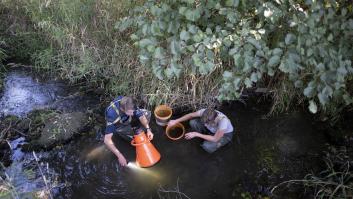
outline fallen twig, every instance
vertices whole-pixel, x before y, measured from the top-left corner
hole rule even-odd
[[[176,190],[168,190],[164,189],[161,185],[158,190],[158,194],[160,198],[166,198],[162,196],[161,197],[160,193],[165,193],[169,194],[170,193],[176,194],[180,197],[177,197],[181,199],[184,197],[188,199],[190,199],[190,197],[189,197],[184,193],[179,190],[179,177],[177,180],[177,185],[175,189]]]
[[[34,157],[36,161],[36,163],[38,167],[44,182],[46,187],[47,193],[48,191],[49,197],[51,199],[53,199],[53,197],[51,193],[51,189],[49,185],[50,181],[49,183],[41,168],[39,164],[39,160],[34,151],[32,151]],[[48,169],[48,164],[47,167]]]
[[[5,129],[2,130],[0,136],[1,136],[0,139],[3,139],[7,136],[5,136],[9,130],[12,126],[12,122],[10,122],[9,126]]]

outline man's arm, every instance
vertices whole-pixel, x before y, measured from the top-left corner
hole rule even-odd
[[[213,135],[208,135],[202,134],[198,132],[191,132],[186,134],[185,137],[187,139],[191,139],[195,137],[198,137],[208,141],[214,142],[218,142],[224,135],[224,130],[217,130],[217,132]]]
[[[189,113],[179,118],[174,120],[170,120],[168,123],[168,125],[172,126],[178,123],[186,121],[196,117],[200,117],[199,112],[197,111],[195,112]]]
[[[104,136],[104,142],[110,151],[111,151],[116,155],[121,166],[126,166],[127,164],[127,162],[125,158],[115,146],[112,140],[113,133],[109,133]]]
[[[153,134],[149,126],[148,120],[147,119],[145,115],[141,115],[143,116],[139,117],[140,122],[147,130],[147,135],[150,140],[154,139],[153,138]]]

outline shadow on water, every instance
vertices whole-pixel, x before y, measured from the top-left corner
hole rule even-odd
[[[57,147],[48,152],[40,152],[41,162],[47,163],[54,172],[59,185],[52,190],[56,198],[158,198],[159,194],[167,196],[166,191],[175,191],[176,187],[190,198],[241,198],[240,194],[244,192],[257,193],[263,196],[270,195],[269,188],[282,181],[294,178],[301,178],[310,170],[314,169],[318,164],[315,158],[322,150],[326,141],[320,132],[316,131],[310,115],[303,113],[296,113],[270,118],[265,118],[265,108],[252,106],[246,107],[242,104],[234,103],[223,105],[220,110],[229,116],[236,130],[233,142],[213,154],[206,153],[199,145],[203,142],[198,139],[189,140],[182,139],[175,141],[168,139],[164,133],[165,128],[156,125],[153,118],[151,126],[155,135],[153,143],[162,155],[161,162],[151,168],[139,169],[123,168],[119,167],[117,159],[104,145],[100,130],[76,139],[61,147]],[[13,103],[20,104],[28,97],[32,97],[31,101],[36,105],[53,103],[60,90],[51,88],[56,84],[32,84],[32,87],[25,87],[21,82],[27,84],[30,78],[10,73],[7,78],[11,82],[6,84],[3,99],[0,103],[4,108],[4,101],[13,98],[7,89],[19,88],[16,100],[10,103],[6,113],[21,115],[31,110],[19,111],[21,106],[9,106]],[[114,137],[115,142],[119,149],[127,158],[130,162],[134,162],[135,154],[134,148],[128,143]],[[37,91],[30,95],[22,96],[23,87]],[[21,158],[16,164],[22,161],[34,161],[30,158]],[[295,197],[303,197],[302,193],[294,193]],[[49,87],[54,94],[46,94]],[[32,178],[32,182],[35,183],[40,178]],[[97,124],[103,129],[104,124]],[[16,77],[22,80],[16,82]],[[48,100],[41,101],[43,97]],[[43,96],[38,100],[38,96]]]

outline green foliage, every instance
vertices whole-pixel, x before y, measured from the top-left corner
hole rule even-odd
[[[5,49],[2,48],[2,47],[5,43],[5,42],[0,36],[0,66],[2,66],[2,62],[4,61],[7,56]]]
[[[25,13],[25,8],[18,6],[18,1],[1,0],[0,5],[0,62],[5,58],[13,59],[20,62],[24,62],[28,63],[32,56],[32,54],[45,48],[47,44],[40,33],[36,32],[34,27],[30,26],[27,22],[28,18],[22,13]]]
[[[329,103],[336,103],[336,106],[345,106],[352,103],[351,90],[347,90],[347,80],[353,71],[352,64],[352,45],[351,38],[353,29],[352,10],[348,2],[343,0],[329,1],[277,1],[273,2],[251,1],[211,1],[207,0],[193,1],[155,1],[149,0],[142,6],[136,8],[129,18],[125,18],[115,25],[121,32],[132,26],[137,27],[131,36],[139,50],[139,59],[141,63],[148,65],[159,79],[179,77],[183,74],[210,75],[217,67],[225,70],[223,74],[223,83],[220,89],[219,100],[239,98],[243,89],[266,83],[264,77],[279,81],[278,77],[284,77],[301,93],[301,97],[310,100],[309,110],[314,113],[318,112],[319,106],[325,109]]]
[[[241,193],[241,198],[246,199],[252,199],[252,197],[250,193],[248,192],[244,192],[246,193]]]

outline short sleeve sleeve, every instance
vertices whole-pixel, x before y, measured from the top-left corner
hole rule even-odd
[[[106,126],[104,134],[110,134],[116,132],[116,126],[113,124],[109,125]]]
[[[201,109],[197,111],[198,117],[201,117],[205,110],[206,109]]]
[[[105,134],[107,134],[114,133],[116,130],[116,126],[113,124],[115,120],[119,117],[117,113],[110,107],[109,106],[106,110],[105,114],[106,124]]]
[[[105,112],[105,117],[107,124],[109,123],[113,123],[119,116],[115,110],[111,107],[108,107]]]
[[[140,109],[136,109],[134,112],[134,116],[138,118],[139,118],[144,115],[142,110]]]
[[[221,119],[218,125],[218,130],[227,130],[227,128],[228,122],[226,118],[222,118],[224,119]]]

